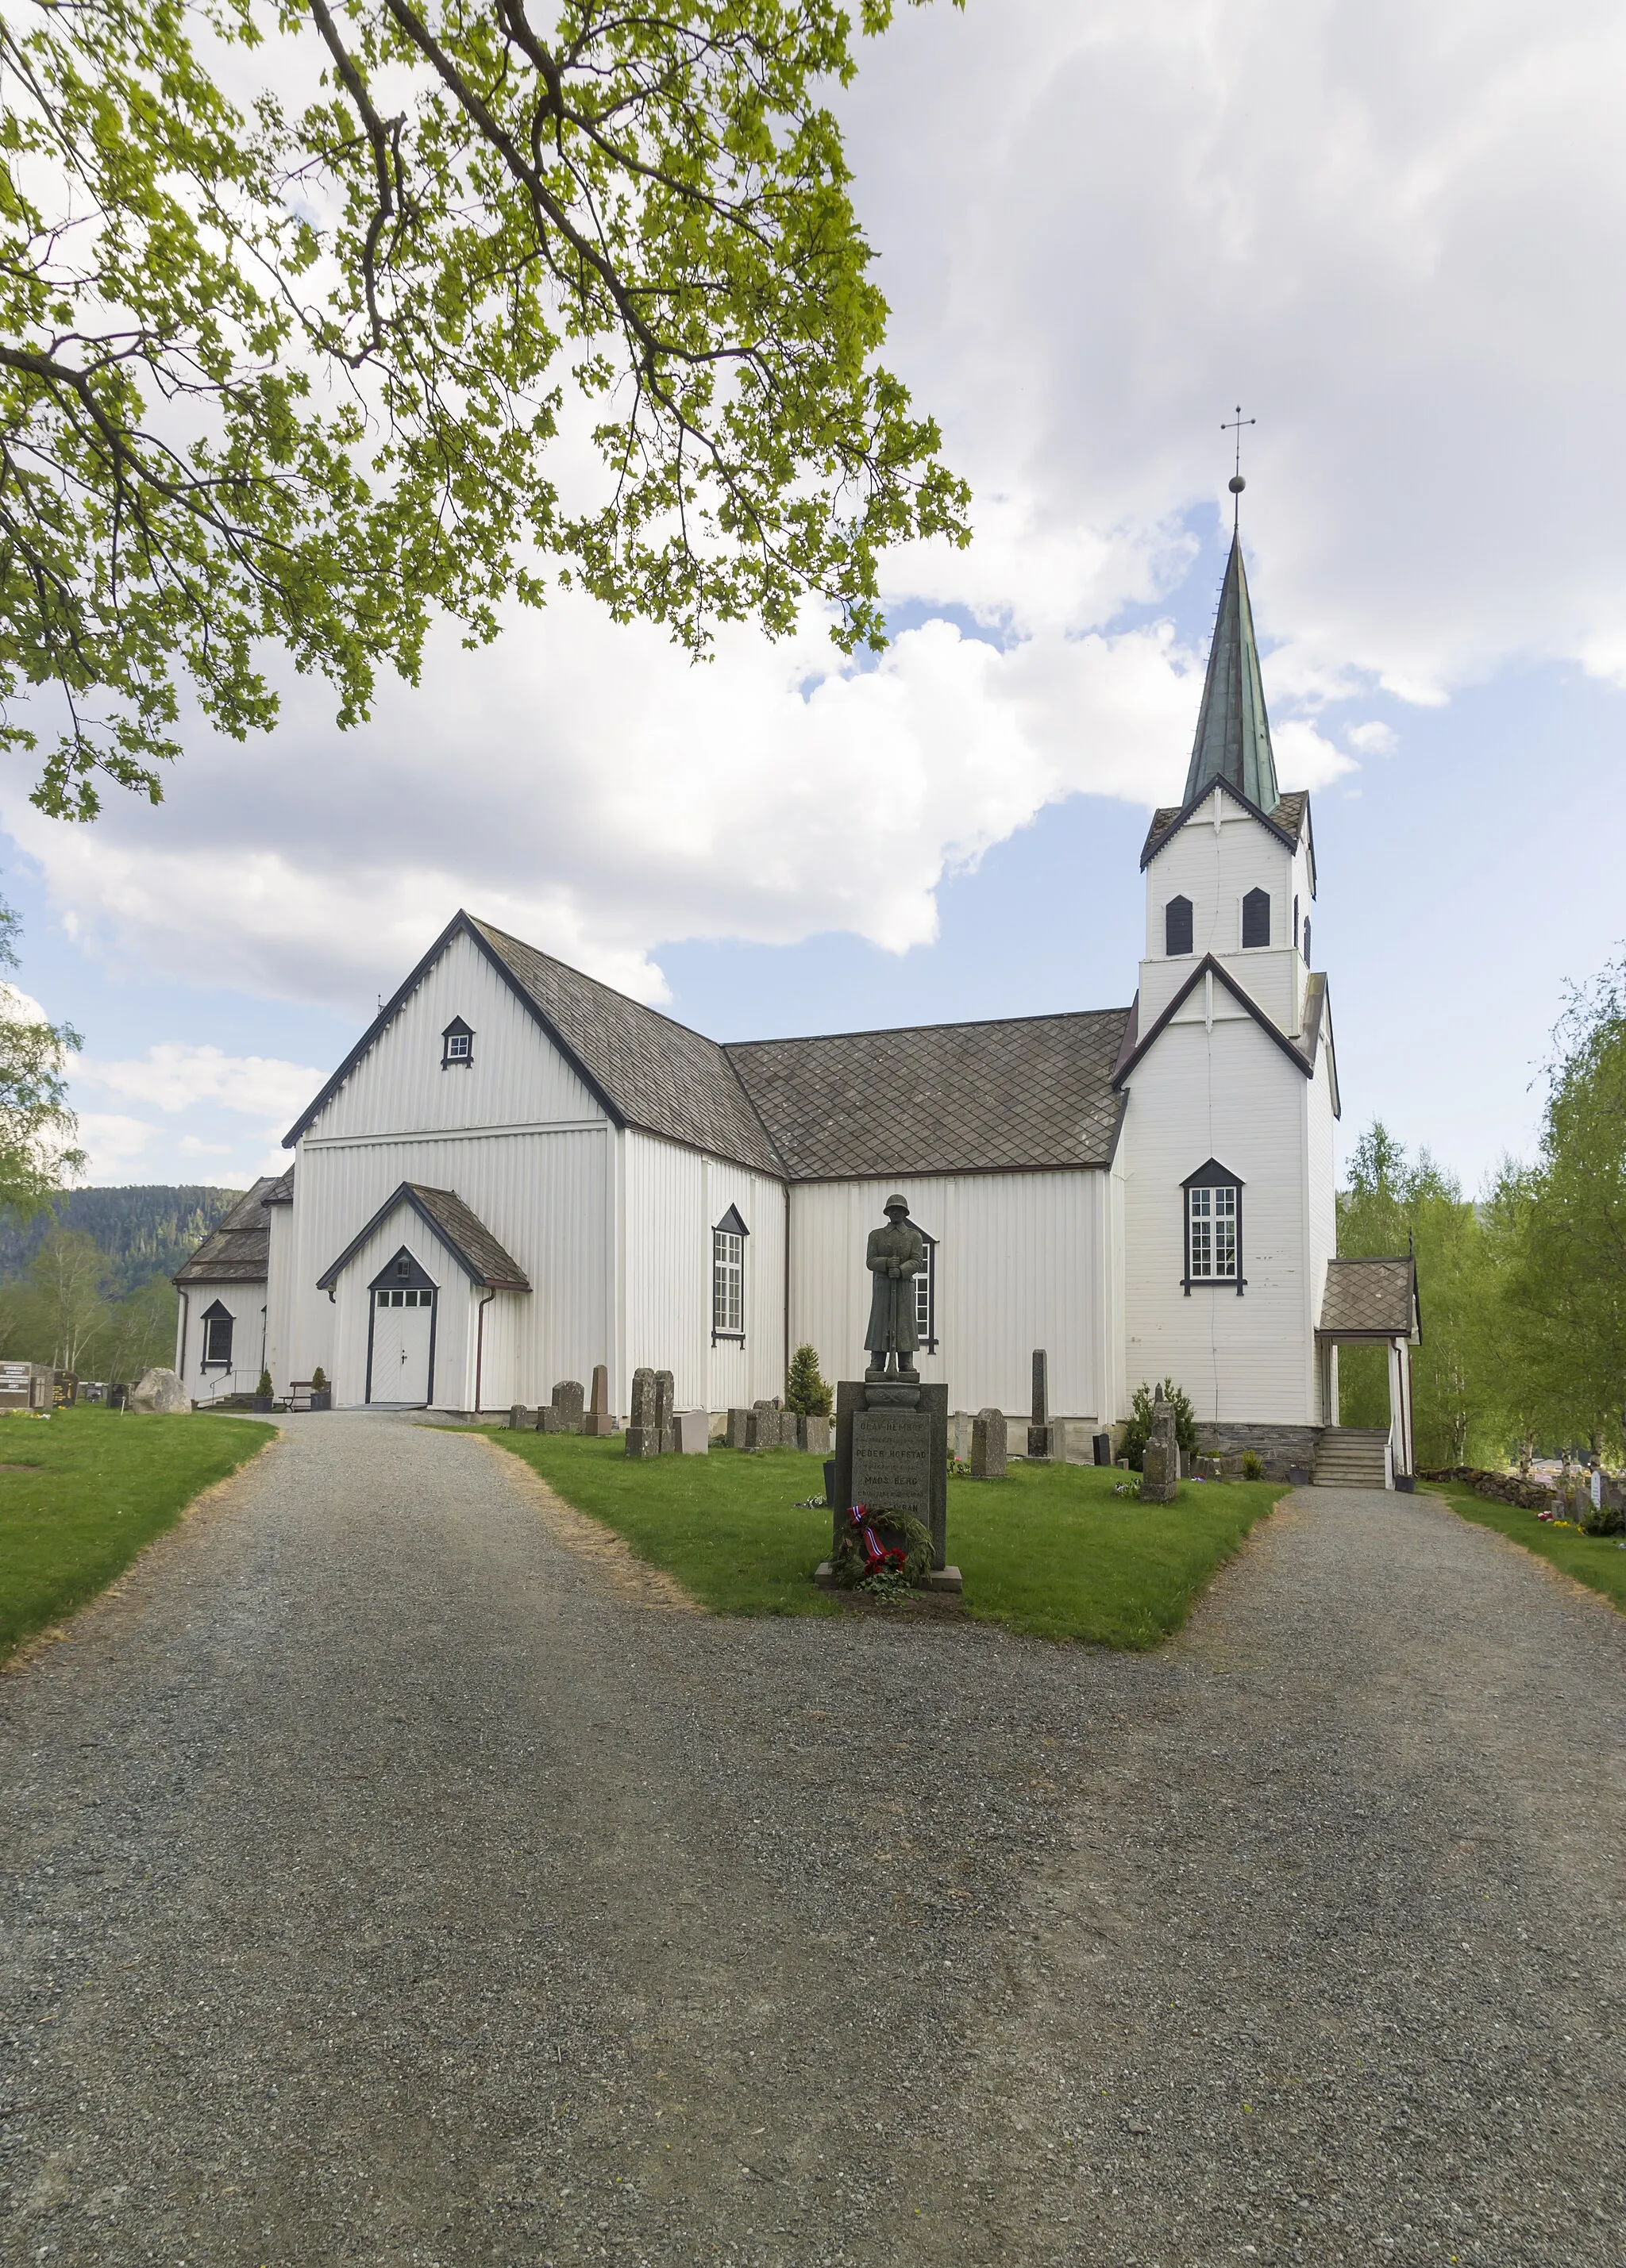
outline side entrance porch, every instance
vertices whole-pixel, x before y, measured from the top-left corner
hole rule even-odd
[[[1410,1256],[1335,1259],[1328,1263],[1321,1320],[1316,1333],[1318,1359],[1322,1368],[1323,1407],[1335,1413],[1338,1406],[1337,1348],[1343,1344],[1382,1344],[1387,1350],[1389,1423],[1387,1429],[1326,1426],[1318,1442],[1313,1477],[1318,1485],[1412,1491],[1415,1482],[1410,1348],[1420,1342],[1420,1311],[1414,1258]]]

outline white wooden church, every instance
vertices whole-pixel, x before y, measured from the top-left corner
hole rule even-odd
[[[200,1403],[252,1388],[265,1366],[279,1396],[322,1369],[335,1404],[498,1412],[607,1365],[612,1410],[625,1411],[635,1366],[672,1369],[679,1406],[719,1410],[782,1393],[789,1351],[810,1341],[828,1378],[861,1376],[870,1294],[864,1242],[897,1189],[928,1241],[930,1270],[916,1282],[923,1377],[947,1383],[951,1408],[1026,1413],[1034,1348],[1048,1351],[1051,1411],[1110,1424],[1126,1416],[1135,1385],[1172,1377],[1192,1396],[1208,1446],[1257,1448],[1269,1470],[1313,1462],[1336,1417],[1336,1344],[1355,1337],[1390,1346],[1391,1439],[1371,1445],[1388,1474],[1410,1472],[1409,1359],[1417,1307],[1409,1263],[1335,1261],[1334,1134],[1340,1095],[1328,983],[1311,961],[1316,864],[1308,795],[1278,789],[1240,541],[1232,541],[1182,803],[1154,813],[1144,846],[1145,931],[1137,993],[1129,1008],[720,1045],[465,912],[458,912],[287,1135],[291,1169],[252,1189],[181,1270],[177,1367]]]

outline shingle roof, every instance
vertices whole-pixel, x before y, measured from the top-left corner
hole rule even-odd
[[[726,1050],[717,1043],[483,922],[471,923],[619,1120],[778,1177],[783,1165],[737,1077]]]
[[[1129,1011],[1115,1010],[734,1044],[726,1050],[794,1180],[1107,1165],[1113,1155],[1126,1102],[1112,1091],[1111,1076]]]
[[[269,1193],[277,1186],[277,1177],[261,1177],[230,1210],[172,1279],[176,1285],[201,1282],[254,1282],[266,1279],[269,1269],[269,1226],[263,1207]]]
[[[1310,799],[1306,792],[1291,792],[1279,796],[1270,811],[1262,810],[1226,782],[1208,780],[1196,797],[1179,806],[1160,806],[1154,810],[1139,862],[1143,870],[1198,804],[1204,802],[1217,784],[1228,788],[1237,801],[1276,830],[1288,844],[1296,846],[1304,825]]]
[[[1337,1258],[1329,1262],[1318,1331],[1324,1336],[1365,1335],[1390,1336],[1411,1335],[1416,1322],[1416,1263],[1410,1257],[1375,1258]]]
[[[420,1216],[452,1252],[471,1279],[492,1290],[531,1291],[526,1272],[455,1192],[403,1181],[318,1279],[317,1289],[328,1289],[382,1223],[404,1203]]]
[[[287,1204],[291,1204],[293,1201],[295,1168],[291,1167],[270,1183],[261,1201],[266,1205]]]

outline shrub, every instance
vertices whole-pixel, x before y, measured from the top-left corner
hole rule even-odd
[[[314,1368],[310,1384],[313,1392],[320,1393],[327,1391],[327,1381],[322,1366],[319,1365]]]
[[[1144,1453],[1152,1424],[1154,1395],[1152,1388],[1144,1382],[1134,1391],[1131,1416],[1121,1441],[1118,1454],[1128,1459],[1132,1470],[1142,1470]],[[1164,1380],[1161,1391],[1174,1411],[1178,1447],[1188,1457],[1196,1454],[1195,1413],[1188,1395],[1171,1381]]]
[[[257,1398],[271,1399],[274,1393],[273,1382],[269,1369],[262,1369],[255,1391]]]
[[[1250,1449],[1244,1453],[1242,1460],[1242,1472],[1244,1479],[1253,1481],[1263,1478],[1263,1464],[1256,1453]]]
[[[828,1417],[832,1409],[831,1389],[821,1375],[817,1351],[811,1344],[804,1344],[796,1349],[788,1372],[784,1402],[784,1409],[798,1416]]]

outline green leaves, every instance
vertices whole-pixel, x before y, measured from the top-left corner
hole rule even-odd
[[[683,0],[660,11],[572,0],[531,16],[520,0],[81,0],[0,29],[0,746],[35,747],[40,711],[61,712],[34,800],[59,815],[93,817],[104,777],[158,799],[158,767],[176,754],[180,688],[226,733],[268,728],[277,711],[261,665],[268,641],[330,681],[342,725],[364,717],[380,662],[415,680],[430,622],[449,613],[475,644],[494,637],[503,600],[542,604],[551,578],[587,587],[620,619],[651,616],[699,653],[718,622],[750,619],[784,633],[810,594],[828,606],[842,647],[883,642],[876,557],[888,543],[935,534],[964,541],[967,490],[938,460],[939,433],[877,360],[887,314],[850,202],[840,130],[818,92],[855,71],[849,15],[830,0]],[[269,89],[242,107],[220,85],[262,42]],[[893,9],[865,0],[864,32],[883,31]]]

